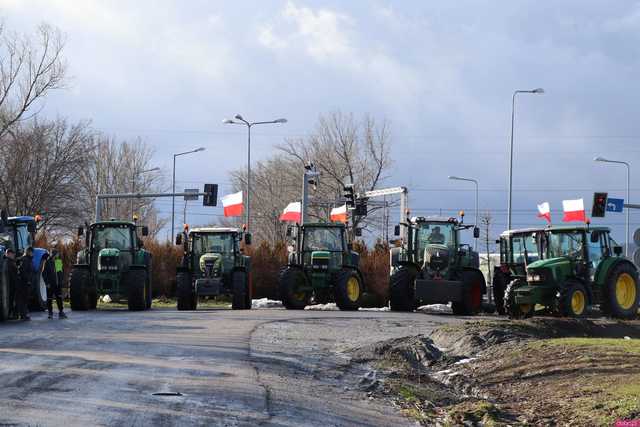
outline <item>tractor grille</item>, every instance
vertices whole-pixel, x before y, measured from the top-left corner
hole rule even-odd
[[[328,270],[329,264],[329,258],[314,258],[312,261],[312,269],[315,270],[323,271]]]
[[[442,271],[448,267],[449,261],[449,250],[445,248],[437,247],[427,247],[425,250],[425,256],[424,258],[425,266],[435,271]]]
[[[100,271],[113,271],[118,270],[118,257],[114,256],[103,256],[99,258],[99,266],[98,266]]]

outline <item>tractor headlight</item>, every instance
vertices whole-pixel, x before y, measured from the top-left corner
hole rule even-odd
[[[530,282],[543,282],[544,280],[544,274],[540,273],[528,273],[527,276],[527,281]]]

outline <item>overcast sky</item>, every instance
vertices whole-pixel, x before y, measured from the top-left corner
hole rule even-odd
[[[178,188],[201,186],[205,182],[219,182],[226,193],[227,172],[246,163],[245,129],[222,125],[222,119],[238,113],[253,121],[287,117],[288,124],[255,129],[252,153],[255,159],[266,158],[284,137],[310,133],[319,114],[338,110],[388,119],[392,124],[394,168],[385,185],[408,185],[412,208],[418,214],[449,213],[464,207],[471,213],[474,202],[471,183],[448,181],[447,175],[471,176],[480,180],[480,209],[493,209],[497,233],[506,227],[506,217],[511,96],[516,89],[544,88],[545,95],[518,95],[516,113],[514,195],[514,227],[540,224],[534,215],[537,202],[550,201],[555,221],[560,222],[562,199],[583,197],[589,211],[593,190],[624,196],[625,167],[593,163],[593,156],[600,155],[632,162],[632,203],[640,194],[640,145],[639,104],[640,2],[634,1],[349,1],[134,1],[0,0],[0,14],[12,30],[32,31],[42,20],[58,27],[67,35],[66,57],[72,77],[68,89],[49,96],[42,114],[92,120],[95,127],[124,140],[139,136],[156,148],[155,162],[170,177],[172,153],[202,146],[208,151],[178,160]],[[622,241],[623,214],[610,214],[602,223],[616,226],[616,237]],[[191,222],[208,221],[203,207],[194,208]],[[640,216],[632,214],[632,230],[640,225]],[[160,211],[170,215],[170,206],[162,202]]]

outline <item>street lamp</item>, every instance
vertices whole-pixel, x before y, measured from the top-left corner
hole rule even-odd
[[[508,224],[507,229],[511,230],[512,220],[512,194],[513,160],[514,131],[515,107],[515,101],[517,93],[543,94],[545,90],[541,88],[537,88],[532,90],[517,90],[513,93],[512,102],[511,128],[510,147],[509,177],[508,211]]]
[[[189,151],[178,153],[173,155],[173,166],[172,189],[172,212],[171,233],[170,238],[171,240],[175,230],[175,191],[176,193],[175,186],[175,178],[176,158],[179,156],[185,155],[198,152],[204,151],[205,150],[204,146],[196,149]]]
[[[479,209],[478,204],[479,197],[478,196],[478,182],[476,179],[460,177],[456,176],[448,176],[448,179],[453,180],[473,182],[475,185],[475,226],[477,227],[479,226],[478,221],[478,213]],[[475,238],[474,249],[477,249],[477,238]]]
[[[159,167],[155,167],[150,169],[140,171],[138,170],[134,170],[132,178],[131,193],[135,193],[135,182],[138,176],[139,175],[160,170],[160,168]],[[134,212],[133,205],[133,199],[132,197],[130,203],[131,215],[133,216]]]
[[[223,124],[231,124],[247,126],[248,131],[247,158],[247,178],[246,201],[246,218],[245,223],[247,232],[250,229],[250,195],[251,173],[251,127],[255,125],[272,124],[282,124],[287,123],[287,119],[281,118],[270,121],[250,122],[244,119],[240,114],[236,114],[235,118],[237,121],[230,119],[223,120]]]
[[[595,157],[593,161],[600,162],[622,164],[626,166],[627,172],[626,195],[626,204],[630,204],[630,163],[623,161],[612,160],[601,157]],[[629,229],[630,221],[629,223],[630,214],[629,216],[630,211],[629,207],[626,208],[625,229],[625,243],[626,241],[625,250],[625,256],[628,257],[629,243]]]

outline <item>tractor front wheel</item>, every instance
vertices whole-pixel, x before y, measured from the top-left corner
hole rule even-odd
[[[197,295],[192,286],[192,282],[190,274],[186,272],[178,272],[176,278],[177,290],[176,288],[177,300],[177,308],[179,311],[188,310],[195,310],[197,307]]]
[[[506,313],[511,319],[515,319],[531,317],[534,311],[534,306],[530,304],[517,304],[515,300],[515,290],[522,285],[521,281],[516,279],[512,281],[507,285],[504,296],[504,308]]]
[[[251,306],[247,304],[248,286],[247,275],[244,271],[239,270],[232,272],[232,288],[233,292],[232,301],[232,309],[235,310],[250,309]]]
[[[88,290],[90,279],[90,273],[88,268],[78,267],[73,267],[73,268],[70,274],[70,299],[71,309],[74,311],[85,311],[90,308],[90,304]]]
[[[565,317],[581,317],[585,315],[587,307],[589,301],[587,291],[583,284],[575,282],[568,282],[560,293],[560,298],[558,302],[558,307],[561,315]]]
[[[508,282],[508,278],[506,274],[499,269],[495,269],[494,272],[492,287],[494,301],[498,314],[502,315],[506,314],[504,301],[505,291]]]
[[[464,270],[461,275],[462,282],[466,285],[466,290],[463,296],[463,301],[452,301],[452,310],[455,315],[474,315],[479,312],[482,304],[482,295],[484,286],[484,277],[480,271],[476,270]]]
[[[412,311],[416,309],[415,290],[414,286],[415,278],[415,272],[407,267],[399,267],[390,277],[390,282],[389,286],[390,290],[390,307],[392,311]]]
[[[363,290],[362,280],[356,271],[349,269],[343,269],[338,275],[334,290],[336,304],[340,310],[357,310],[360,306]]]
[[[123,274],[123,281],[128,292],[128,309],[131,311],[141,311],[146,309],[146,293],[145,270],[137,269],[133,269]]]
[[[636,269],[630,264],[626,262],[622,262],[613,269],[606,282],[601,305],[601,309],[606,315],[617,318],[626,319],[635,319],[638,315],[638,311],[640,296],[640,287],[638,283],[638,274]]]
[[[301,310],[305,308],[309,301],[310,297],[309,293],[303,289],[306,285],[306,278],[304,273],[301,269],[293,267],[287,267],[280,273],[279,284],[279,294],[285,308]]]

